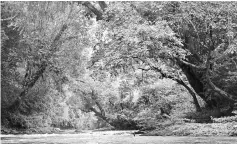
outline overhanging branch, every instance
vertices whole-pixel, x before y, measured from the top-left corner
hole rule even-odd
[[[204,70],[207,68],[200,66],[198,66],[194,64],[192,64],[186,61],[182,60],[178,58],[175,58],[178,62],[191,67],[199,70]]]

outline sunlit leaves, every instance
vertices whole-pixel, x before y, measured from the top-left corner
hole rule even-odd
[[[170,28],[164,20],[158,21],[153,25],[150,25],[148,21],[145,19],[143,17],[135,7],[139,7],[140,2],[135,4],[127,2],[123,3],[118,2],[107,9],[106,15],[114,14],[113,18],[100,24],[100,28],[97,32],[101,37],[96,38],[102,40],[95,51],[92,61],[97,62],[98,58],[102,58],[99,63],[102,68],[106,68],[111,67],[108,69],[113,70],[119,69],[124,72],[129,71],[131,65],[135,65],[138,64],[134,58],[137,57],[142,59],[153,58],[157,58],[165,53],[169,56],[171,56],[178,51],[172,50],[176,47],[174,45],[180,46],[182,45],[179,39],[175,35],[175,34]],[[108,40],[104,40],[104,37],[110,38]],[[171,40],[171,43],[167,42]],[[149,4],[146,5],[149,6]]]

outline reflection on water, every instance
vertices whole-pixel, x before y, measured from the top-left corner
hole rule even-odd
[[[106,132],[90,132],[79,134],[43,134],[21,135],[1,135],[1,143],[5,143],[26,144],[80,144],[178,144],[176,143],[181,144],[185,143],[190,144],[198,143],[215,144],[232,144],[237,143],[237,137],[177,137],[171,136],[167,137],[161,136],[133,136],[131,131],[108,131]]]

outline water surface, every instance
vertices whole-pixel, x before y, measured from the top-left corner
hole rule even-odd
[[[165,136],[138,136],[138,135],[134,137],[131,133],[131,130],[130,132],[126,131],[108,131],[106,132],[90,132],[78,134],[43,134],[21,135],[1,135],[1,143],[5,144],[9,143],[22,144],[237,144],[237,137],[191,137],[185,136],[187,137]]]

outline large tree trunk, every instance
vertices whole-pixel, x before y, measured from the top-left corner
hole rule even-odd
[[[196,108],[197,111],[201,111],[201,108],[198,102],[195,92],[187,85],[181,80],[176,82],[180,83],[179,84],[186,88],[193,98],[194,104]]]
[[[204,76],[200,73],[196,72],[189,66],[182,63],[179,64],[179,65],[183,72],[186,76],[188,80],[189,83],[197,94],[206,102],[207,102],[208,105],[212,107],[213,105],[214,104],[210,101],[206,100],[206,98],[204,94],[204,86],[201,80],[200,79]]]
[[[203,84],[206,83],[207,79],[205,72],[206,71],[200,71],[184,63],[181,63],[180,61],[179,65],[182,70],[186,76],[190,84],[194,90],[206,103],[209,108],[214,109],[219,109],[222,114],[222,116],[227,115],[229,115],[232,111],[234,107],[234,100],[225,95],[223,91],[215,86],[213,86],[213,89],[210,88],[206,85]],[[214,91],[209,94],[208,96],[208,91]]]
[[[213,42],[214,41],[212,35],[212,29],[210,26],[210,34],[206,36],[211,39],[211,42],[207,43],[205,47],[205,49],[200,46],[200,41],[196,36],[196,34],[193,34],[191,31],[187,30],[184,34],[183,38],[184,42],[183,45],[183,49],[188,50],[192,53],[192,55],[186,56],[185,60],[176,57],[177,63],[183,72],[186,76],[189,82],[189,83],[197,94],[204,100],[209,108],[214,109],[219,109],[222,113],[223,115],[228,114],[226,115],[230,114],[233,109],[235,101],[233,96],[222,90],[211,81],[210,76],[210,72],[212,71],[211,66],[211,54],[215,49]],[[206,56],[206,58],[201,58],[198,54],[198,52],[202,53],[203,56]]]

